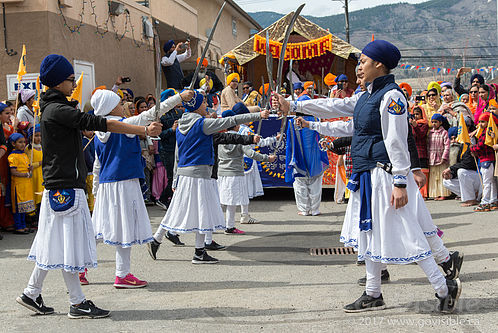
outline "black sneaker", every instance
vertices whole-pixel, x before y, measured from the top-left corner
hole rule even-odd
[[[443,263],[439,264],[442,268],[445,274],[446,274],[446,278],[452,280],[457,279],[459,276],[460,270],[463,262],[464,254],[460,254],[459,251],[455,251],[450,253],[450,257],[448,261]]]
[[[363,260],[358,260],[356,263],[357,266],[364,266],[365,265],[365,261]]]
[[[390,280],[390,276],[388,270],[386,269],[387,270],[382,270],[381,275],[381,284],[384,284],[389,282]],[[358,281],[358,284],[361,286],[365,286],[366,284],[366,276],[362,278],[361,277]]]
[[[54,312],[54,308],[45,306],[42,298],[41,294],[37,297],[36,301],[34,301],[23,293],[22,295],[16,298],[17,303],[39,314],[44,315],[53,314]]]
[[[196,253],[195,253],[193,258],[192,261],[193,264],[215,264],[219,262],[219,260],[207,254],[208,253],[204,250],[200,251],[196,249]]]
[[[457,278],[454,280],[447,279],[446,283],[448,288],[448,296],[444,298],[439,297],[436,292],[436,297],[440,300],[439,311],[443,313],[452,313],[454,310],[461,293],[461,289],[462,289],[460,280]]]
[[[71,320],[72,319],[86,318],[93,319],[108,317],[110,315],[110,311],[101,309],[95,306],[93,302],[89,300],[85,300],[80,304],[76,306],[71,304],[68,316]]]
[[[345,312],[350,313],[381,310],[387,308],[383,300],[382,294],[377,298],[368,295],[364,291],[363,295],[354,302],[345,306],[343,309]]]
[[[156,260],[157,258],[156,254],[159,248],[161,243],[157,242],[154,238],[153,241],[148,243],[147,244],[148,251],[153,260]]]
[[[219,250],[225,250],[226,248],[226,246],[221,245],[217,243],[214,240],[210,243],[212,244],[205,244],[205,249],[208,250],[218,251]]]
[[[168,208],[167,205],[159,200],[158,199],[155,203],[156,205],[166,211],[167,211]]]
[[[170,241],[176,246],[183,246],[186,244],[182,242],[181,243],[179,236],[171,233],[171,232],[168,231],[165,236]]]

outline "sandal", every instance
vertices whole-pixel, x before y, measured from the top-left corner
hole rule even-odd
[[[490,205],[490,210],[493,211],[498,210],[498,202],[496,202]]]
[[[475,207],[473,211],[476,212],[486,212],[490,211],[490,209],[489,205],[485,204],[480,204],[476,207]]]

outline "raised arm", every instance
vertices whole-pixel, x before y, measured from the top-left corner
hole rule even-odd
[[[267,118],[270,112],[267,111],[263,111],[259,113],[253,113],[237,115],[232,117],[220,118],[213,119],[211,118],[207,118],[204,120],[203,129],[204,134],[211,135],[222,130],[233,127],[237,125],[254,121],[258,121],[262,118]]]

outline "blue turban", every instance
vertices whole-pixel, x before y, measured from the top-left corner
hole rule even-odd
[[[184,100],[182,103],[185,108],[186,112],[192,112],[197,110],[201,105],[204,100],[204,96],[202,91],[200,90],[194,90],[195,93],[193,98],[189,101],[185,102]]]
[[[52,54],[45,57],[42,62],[40,68],[40,80],[42,84],[47,86],[50,88],[56,86],[66,80],[70,75],[74,74],[74,69],[70,62],[64,57],[56,54]]]
[[[394,45],[384,40],[374,40],[366,45],[363,49],[362,53],[370,58],[383,64],[389,69],[393,69],[397,66],[401,56],[399,49]]]
[[[234,116],[237,114],[233,111],[231,110],[227,110],[223,112],[222,115],[223,118]]]
[[[171,48],[174,44],[174,41],[173,40],[169,40],[163,45],[163,49],[165,53],[168,53]]]
[[[304,91],[304,86],[302,82],[297,82],[293,84],[293,88],[294,90],[299,89],[303,89]]]
[[[126,88],[123,90],[126,90],[131,97],[134,98],[134,94],[132,90],[130,88]]]
[[[18,133],[14,133],[10,135],[8,139],[10,141],[8,142],[14,143],[21,138],[25,137],[22,134]]]
[[[246,106],[243,102],[239,102],[235,104],[232,109],[235,114],[237,115],[250,113],[250,112]]]
[[[34,128],[35,133],[39,133],[41,131],[40,127],[40,124],[36,124]],[[30,127],[28,130],[28,138],[32,137],[33,133],[33,127]]]
[[[477,73],[471,76],[471,85],[473,81],[477,78],[480,84],[483,85],[485,81],[483,76]]]
[[[448,129],[448,135],[450,139],[454,136],[457,137],[458,135],[458,127],[452,127]]]
[[[169,88],[171,89],[167,89],[161,92],[161,97],[160,101],[162,102],[169,98],[173,96],[177,93],[175,89]]]
[[[342,74],[337,77],[336,78],[334,81],[337,83],[341,81],[348,81],[348,77],[344,74]]]
[[[3,103],[0,103],[0,112],[1,112],[6,108],[9,106]]]
[[[442,124],[445,120],[445,117],[442,115],[438,113],[436,113],[432,116],[431,120],[437,120],[441,122]]]

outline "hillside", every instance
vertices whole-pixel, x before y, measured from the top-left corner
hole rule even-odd
[[[468,0],[433,0],[414,5],[405,3],[386,5],[350,12],[351,43],[360,49],[371,40],[372,34],[378,39],[385,39],[393,42],[402,50],[403,61],[416,64],[447,67],[459,67],[462,63],[462,57],[465,53],[466,65],[475,67],[487,65],[496,65],[498,51],[497,47],[496,2]],[[305,17],[324,28],[328,28],[331,32],[341,38],[345,39],[345,23],[344,14],[324,17]],[[258,12],[249,14],[264,27],[284,16],[273,12]],[[480,48],[484,46],[495,46],[490,48]],[[415,48],[423,50],[406,50]]]

